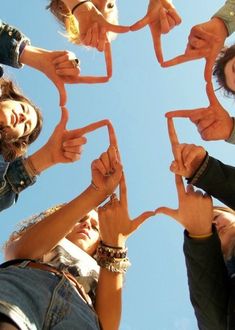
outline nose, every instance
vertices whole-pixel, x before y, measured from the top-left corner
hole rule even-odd
[[[26,115],[22,112],[21,114],[20,112],[19,119],[19,123],[21,123],[25,122],[27,118],[26,119]]]
[[[89,219],[85,220],[82,224],[82,227],[85,228],[91,229],[89,228],[91,228],[91,224]]]

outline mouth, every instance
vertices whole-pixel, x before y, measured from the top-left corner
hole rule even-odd
[[[90,236],[88,232],[84,230],[81,230],[76,233],[81,234],[82,234],[89,238],[90,238]]]

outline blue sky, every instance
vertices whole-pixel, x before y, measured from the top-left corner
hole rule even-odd
[[[174,178],[169,169],[172,158],[166,127],[165,112],[176,109],[186,109],[203,107],[208,104],[205,92],[205,83],[203,78],[204,60],[187,63],[173,68],[163,69],[157,63],[153,49],[149,28],[140,31],[119,36],[112,44],[113,60],[113,77],[108,84],[94,85],[75,85],[67,86],[68,106],[70,113],[68,128],[73,129],[108,117],[113,123],[117,134],[128,186],[129,206],[130,215],[134,218],[143,211],[150,210],[163,205],[177,207],[177,198],[174,183]],[[187,285],[186,271],[182,249],[183,231],[182,227],[164,215],[151,218],[128,240],[129,254],[132,265],[126,276],[123,294],[123,314],[120,330],[197,330],[196,320],[190,303]],[[23,192],[14,206],[1,213],[1,230],[0,243],[3,243],[19,221],[58,203],[71,200],[90,184],[90,162],[101,154],[108,146],[107,132],[102,129],[90,134],[81,161],[73,164],[58,165],[41,174],[36,184]],[[2,1],[2,19],[19,28],[29,37],[34,46],[54,50],[70,49],[80,58],[83,74],[103,74],[105,70],[103,55],[94,50],[90,50],[70,44],[59,32],[61,28],[45,8],[47,0]],[[60,117],[57,92],[49,80],[38,71],[25,67],[20,70],[6,68],[6,73],[16,80],[26,94],[42,109],[44,116],[44,127],[40,138],[30,147],[29,154],[36,150],[47,141]],[[208,1],[200,0],[196,2],[175,0],[174,3],[182,17],[182,24],[167,35],[162,38],[164,57],[168,59],[183,52],[190,29],[194,25],[207,20],[225,2],[221,0]],[[235,164],[234,146],[223,142],[203,142],[190,120],[180,119],[175,121],[180,141],[204,146],[210,154],[228,164]],[[119,1],[120,24],[131,24],[144,15],[149,1]],[[234,113],[234,100],[225,99],[222,94],[218,94],[219,100],[230,113]],[[234,41],[232,36],[228,42]]]

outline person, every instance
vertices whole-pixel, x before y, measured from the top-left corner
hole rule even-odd
[[[5,246],[5,254],[7,262],[0,271],[1,284],[0,293],[0,325],[12,323],[12,329],[51,329],[55,327],[74,329],[118,329],[121,315],[121,294],[123,283],[123,276],[130,264],[127,256],[126,239],[133,232],[149,217],[155,212],[146,212],[131,221],[128,212],[125,180],[118,150],[116,145],[111,145],[106,152],[102,153],[99,159],[92,162],[92,182],[84,192],[70,202],[42,213],[12,235]],[[98,216],[95,208],[105,200],[109,195],[111,199],[98,209]],[[119,183],[120,197],[112,193]],[[36,289],[40,286],[40,290]]]
[[[235,267],[233,255],[234,251],[235,215],[234,211],[228,208],[220,207],[213,207],[211,197],[201,191],[194,191],[192,184],[185,187],[181,176],[175,174],[175,179],[179,203],[178,209],[172,209],[168,207],[160,207],[156,210],[156,214],[163,214],[169,216],[174,219],[185,228],[184,235],[184,244],[183,249],[185,257],[190,295],[190,299],[193,306],[199,329],[204,330],[216,329],[225,330],[233,330],[235,318],[234,311],[235,302],[234,279]]]
[[[162,64],[164,63],[163,54],[161,46],[161,35],[167,33],[176,26],[181,23],[181,18],[175,8],[171,1],[167,0],[155,1],[157,0],[149,0],[149,3],[147,13],[145,17],[133,24],[130,28],[131,31],[136,31],[143,28],[147,25],[149,25],[154,47],[156,57],[159,63]]]
[[[35,183],[39,174],[50,167],[60,163],[66,163],[73,162],[80,159],[83,145],[86,143],[86,139],[84,135],[87,131],[75,130],[67,130],[66,126],[68,119],[68,112],[66,108],[62,108],[61,118],[47,142],[38,150],[29,156],[25,155],[27,144],[23,145],[24,149],[20,149],[21,153],[18,153],[16,159],[7,162],[1,153],[0,156],[0,212],[13,205],[12,204],[18,200],[19,195],[22,191]],[[23,110],[20,111],[19,116],[24,116]],[[1,102],[0,104],[0,115],[1,113]],[[13,143],[17,144],[17,140]]]
[[[116,37],[116,33],[124,33],[129,31],[129,27],[125,26],[118,26],[118,11],[116,3],[116,0],[107,0],[103,1],[99,0],[92,1],[56,0],[49,0],[49,3],[47,7],[65,29],[67,33],[69,40],[74,43],[83,45],[93,47],[102,52],[105,50],[106,44],[112,41]]]
[[[77,83],[81,81],[79,80],[80,70],[79,61],[74,53],[69,51],[51,51],[33,46],[32,46],[28,37],[15,27],[0,20],[0,63],[6,65],[16,68],[21,68],[24,64],[42,72],[44,74],[52,81],[58,90],[60,98],[60,106],[65,106],[67,99],[65,87],[65,83]],[[4,75],[2,66],[0,69],[0,76]]]
[[[234,195],[235,191],[235,169],[233,166],[227,165],[209,155],[203,147],[192,144],[179,143],[172,119],[168,119],[168,130],[174,159],[169,169],[174,173],[182,176],[186,178],[188,183],[202,189],[229,207],[235,209]]]

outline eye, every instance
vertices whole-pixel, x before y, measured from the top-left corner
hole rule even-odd
[[[114,8],[114,3],[111,2],[107,4],[107,8],[110,9]]]
[[[26,110],[24,104],[21,103],[21,107],[24,114]]]
[[[26,134],[29,130],[30,127],[28,123],[25,123],[24,130],[24,134]]]

